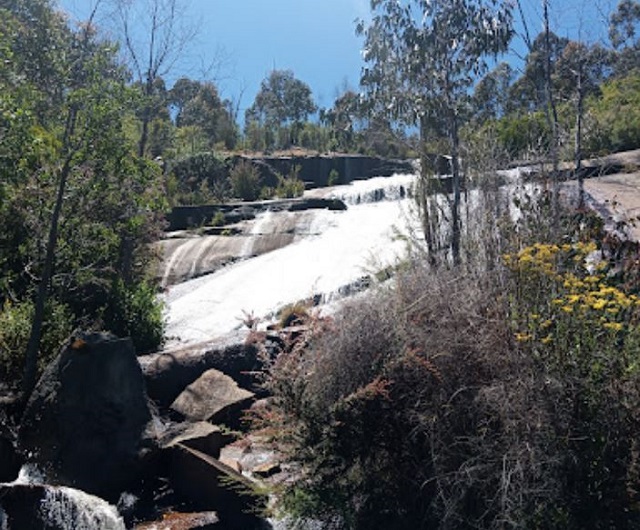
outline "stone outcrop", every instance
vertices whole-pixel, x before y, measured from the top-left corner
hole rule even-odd
[[[194,382],[187,387],[176,399],[171,406],[172,410],[179,413],[188,421],[210,421],[214,423],[223,423],[227,425],[237,425],[239,413],[249,406],[254,397],[253,393],[239,387],[235,380],[215,369],[210,369],[205,372]]]
[[[231,377],[245,388],[251,388],[255,380],[250,374],[262,369],[257,347],[246,342],[248,331],[239,331],[209,342],[174,350],[137,357],[146,380],[147,394],[162,408],[167,410],[185,388],[199,378],[206,370],[216,369]]]
[[[248,160],[256,166],[265,185],[273,187],[277,186],[278,180],[278,174],[288,176],[295,166],[299,168],[298,177],[303,180],[308,188],[323,187],[329,185],[329,178],[332,171],[337,175],[337,184],[346,184],[355,180],[360,180],[378,176],[389,176],[395,173],[408,173],[413,171],[412,161],[400,160],[391,160],[378,157],[355,154],[326,154],[328,155],[304,156],[287,156],[235,157],[234,163],[241,159]]]
[[[45,485],[0,484],[0,528],[8,530],[44,529],[49,530],[125,530],[125,524],[115,508],[103,500],[75,489]]]
[[[141,457],[146,444],[145,431],[151,416],[145,391],[144,380],[131,341],[106,334],[91,334],[72,337],[42,376],[27,405],[19,430],[19,448],[45,472],[52,483],[71,486],[110,499],[116,499],[138,476],[142,463]]]
[[[226,225],[253,219],[260,213],[268,211],[282,212],[287,211],[298,211],[324,209],[335,211],[341,211],[347,208],[343,201],[336,199],[302,197],[298,198],[269,200],[237,203],[189,206],[175,206],[167,216],[168,225],[165,230],[173,231],[199,227],[211,222],[217,215],[222,214],[224,220],[222,224]]]
[[[201,422],[191,423],[187,422],[173,425],[166,430],[157,441],[161,449],[170,449],[176,447],[181,444],[212,456],[218,458],[222,447],[230,441],[228,436],[225,435],[219,427],[207,422]]]

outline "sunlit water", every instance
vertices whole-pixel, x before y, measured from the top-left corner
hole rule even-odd
[[[167,334],[171,344],[201,342],[240,327],[245,312],[266,320],[285,305],[308,298],[330,300],[340,289],[364,276],[391,265],[403,256],[407,244],[396,235],[407,231],[408,226],[415,223],[411,214],[413,204],[409,197],[409,191],[415,179],[414,175],[396,175],[388,178],[376,178],[334,188],[329,195],[343,200],[349,205],[346,211],[315,210],[310,226],[305,227],[306,238],[280,249],[236,263],[214,273],[171,287],[164,297],[167,307]],[[270,222],[276,222],[277,215],[269,212],[257,217],[255,234],[268,232]]]
[[[332,302],[353,290],[348,288],[361,279],[396,263],[406,255],[407,238],[401,236],[412,234],[419,237],[420,232],[412,193],[416,175],[395,175],[391,177],[379,177],[312,193],[340,199],[348,205],[347,211],[316,210],[299,221],[305,225],[295,228],[300,234],[291,245],[252,258],[251,246],[261,234],[269,234],[288,213],[266,212],[257,218],[243,253],[247,258],[215,272],[169,288],[164,297],[166,307],[168,347],[205,341],[243,326],[243,319],[249,315],[268,323],[280,308],[297,301],[313,299],[322,303]],[[514,221],[522,215],[512,198],[537,195],[539,189],[535,184],[522,184],[520,169],[503,173],[507,183],[488,205],[480,191],[475,190],[463,195],[461,207],[462,223],[465,230],[473,232],[480,220],[475,211],[479,208],[488,217],[509,214]],[[450,229],[447,218],[449,209],[447,197],[439,196],[441,231],[445,236]]]

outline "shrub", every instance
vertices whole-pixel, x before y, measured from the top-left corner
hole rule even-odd
[[[0,379],[12,385],[18,383],[21,379],[24,362],[24,358],[30,333],[34,310],[32,301],[13,304],[7,301],[0,312]],[[45,322],[40,347],[39,363],[38,367],[41,371],[57,353],[64,340],[68,337],[72,330],[72,317],[68,308],[54,299],[49,299],[45,309]]]
[[[332,186],[336,185],[340,183],[340,173],[334,168],[329,172],[328,179],[328,186]]]
[[[234,196],[238,197],[246,201],[254,201],[260,196],[260,176],[257,168],[250,161],[240,160],[232,169],[230,175],[231,184]]]
[[[275,191],[275,196],[283,198],[292,198],[301,196],[304,192],[305,188],[303,181],[299,179],[300,165],[295,165],[286,176],[278,175],[278,184]]]
[[[299,471],[283,493],[283,507],[298,517],[319,519],[329,528],[377,529],[412,528],[523,528],[580,529],[637,528],[640,523],[640,462],[637,445],[640,428],[640,342],[637,297],[612,279],[605,269],[590,272],[584,260],[595,248],[579,226],[591,227],[578,215],[560,242],[532,243],[505,256],[506,268],[433,269],[419,262],[400,270],[392,287],[384,287],[345,307],[332,321],[317,320],[307,335],[287,348],[273,361],[266,384],[273,394],[272,407],[263,417],[280,448]],[[522,219],[514,242],[534,233],[538,221]],[[544,226],[540,233],[551,239],[551,233]],[[534,207],[533,218],[542,210]]]
[[[174,163],[171,171],[178,183],[177,190],[181,196],[180,202],[186,204],[203,203],[213,199],[219,202],[224,202],[229,196],[229,170],[225,161],[209,151],[188,156],[178,160]]]
[[[131,286],[126,285],[121,279],[117,279],[113,285],[110,302],[105,312],[104,319],[104,327],[119,337],[131,337],[137,353],[141,354],[156,351],[164,340],[164,322],[161,303],[158,299],[155,288],[149,282],[143,281]]]

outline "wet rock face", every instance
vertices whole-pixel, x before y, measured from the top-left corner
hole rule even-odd
[[[30,459],[44,469],[52,482],[71,486],[113,500],[136,479],[140,470],[140,454],[144,444],[144,433],[151,416],[147,401],[143,377],[130,339],[119,339],[107,334],[92,334],[72,338],[44,373],[29,401],[19,429],[19,446],[22,452],[31,455]]]
[[[22,462],[20,457],[17,452],[15,445],[15,436],[13,432],[9,427],[9,421],[4,411],[0,409],[0,483],[13,481],[17,478]]]
[[[125,530],[125,524],[115,508],[101,499],[77,490],[46,485],[0,484],[0,528],[8,530],[44,529],[49,530]]]

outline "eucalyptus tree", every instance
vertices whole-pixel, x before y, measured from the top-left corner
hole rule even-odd
[[[364,58],[367,64],[361,76],[361,83],[369,97],[377,106],[408,125],[419,127],[422,146],[434,131],[442,130],[446,137],[452,162],[453,197],[451,203],[451,233],[450,246],[454,264],[459,264],[461,231],[460,208],[461,193],[460,146],[459,130],[464,107],[474,80],[487,70],[488,59],[505,51],[513,33],[511,3],[498,0],[370,0],[372,15],[370,23],[358,22],[357,32],[365,37]],[[436,211],[426,207],[426,200],[422,211],[426,242],[432,261],[436,250],[436,231],[439,224]],[[428,173],[428,159],[423,147],[422,168],[423,194],[433,191],[432,179]]]
[[[232,116],[229,102],[221,99],[217,87],[211,82],[204,82],[196,81],[181,77],[175,84],[170,93],[170,102],[176,112],[175,120],[177,128],[188,127],[195,127],[205,135],[210,146],[218,142],[223,141],[228,149],[233,149],[237,140],[237,128]]]
[[[264,79],[252,105],[246,112],[245,119],[248,128],[252,125],[258,124],[266,129],[266,132],[291,127],[291,140],[295,145],[297,138],[296,133],[308,116],[316,112],[317,107],[313,100],[310,86],[295,77],[291,70],[274,70]]]
[[[140,135],[138,145],[138,156],[145,156],[149,139],[149,127],[157,112],[165,107],[166,101],[157,93],[158,81],[170,73],[178,60],[182,57],[196,33],[196,28],[186,22],[184,0],[112,0],[115,4],[121,41],[128,60],[128,64],[141,91],[140,118]]]
[[[611,43],[616,51],[615,71],[618,76],[623,76],[631,70],[640,68],[640,2],[637,0],[621,0],[618,5],[615,11],[611,14],[609,22],[609,36]]]
[[[126,302],[143,276],[148,257],[146,253],[156,226],[155,219],[162,204],[158,192],[158,169],[135,157],[124,133],[124,121],[132,109],[133,91],[126,85],[127,74],[118,61],[116,44],[100,39],[91,19],[78,30],[72,29],[63,15],[55,10],[52,0],[19,0],[0,4],[4,30],[0,32],[0,46],[6,59],[0,79],[0,194],[0,249],[0,317],[4,316],[2,338],[11,332],[13,308],[28,308],[29,329],[15,354],[25,359],[22,389],[26,398],[33,386],[45,336],[54,325],[52,306],[63,321],[67,332],[69,326],[100,321],[112,329],[123,322],[123,312],[131,309]],[[45,39],[53,44],[39,50],[45,70],[36,73],[29,58],[35,44]],[[109,300],[116,294],[111,284],[117,280],[122,286],[119,300]],[[0,358],[4,357],[5,342],[0,339]],[[154,305],[152,291],[146,291],[148,303]]]

